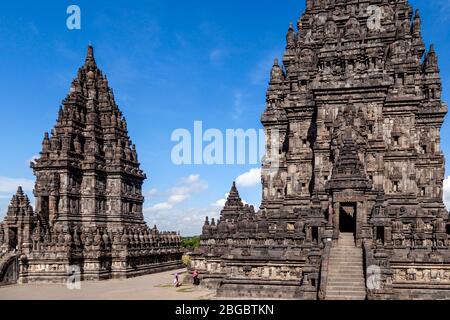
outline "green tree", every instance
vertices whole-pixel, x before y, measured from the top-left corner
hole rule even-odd
[[[188,237],[182,238],[182,245],[184,248],[192,250],[193,249],[199,248],[200,244],[200,237],[198,236],[194,236],[196,237]]]

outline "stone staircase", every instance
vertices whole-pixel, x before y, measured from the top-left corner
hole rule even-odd
[[[326,294],[326,300],[365,300],[366,296],[366,289],[363,265],[363,252],[361,248],[356,247],[353,234],[341,233],[338,244],[333,246],[330,253],[330,257],[328,269],[328,280]]]

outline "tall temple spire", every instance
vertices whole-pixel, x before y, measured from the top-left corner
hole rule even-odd
[[[94,55],[94,49],[92,45],[90,43],[88,46],[87,53],[85,61],[85,66],[88,66],[93,68],[97,67]]]
[[[79,68],[69,93],[58,112],[58,118],[50,136],[47,132],[43,139],[41,157],[31,164],[36,180],[34,191],[36,207],[35,213],[21,187],[12,198],[5,221],[0,229],[8,236],[0,236],[0,250],[16,250],[18,256],[27,256],[19,263],[26,263],[27,274],[21,276],[24,282],[42,280],[42,270],[35,265],[45,266],[45,279],[66,281],[68,269],[75,263],[83,270],[89,269],[88,274],[83,273],[82,278],[88,280],[97,280],[113,277],[128,277],[136,275],[136,270],[121,267],[124,263],[139,264],[139,274],[152,272],[160,268],[177,267],[181,261],[180,238],[176,233],[160,232],[156,229],[149,229],[144,220],[142,186],[146,176],[140,168],[136,149],[128,134],[126,120],[113,98],[112,90],[102,72],[96,65],[93,47],[89,44],[84,64]],[[75,251],[78,256],[90,257],[88,263],[96,266],[87,268],[83,259],[75,262],[70,259]],[[62,273],[49,266],[56,264],[61,266]],[[163,259],[156,261],[154,257],[163,255]],[[0,274],[4,271],[0,258]],[[111,266],[106,270],[104,264]],[[3,280],[0,276],[0,286]]]
[[[439,69],[438,64],[438,59],[435,51],[434,44],[431,44],[428,52],[426,55],[424,62],[425,71],[428,72],[438,72]]]
[[[236,182],[233,182],[229,195],[227,199],[227,205],[232,206],[238,205],[242,205],[243,204],[239,194],[239,192],[236,185]]]

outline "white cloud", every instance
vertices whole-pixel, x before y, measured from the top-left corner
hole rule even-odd
[[[448,210],[450,210],[450,176],[444,180],[444,202]]]
[[[151,190],[147,192],[146,196],[149,198],[153,198],[157,196],[159,193],[157,189],[155,188],[151,189]]]
[[[167,197],[166,201],[156,204],[151,207],[145,209],[144,211],[148,213],[154,213],[162,211],[167,211],[173,209],[175,206],[185,202],[194,194],[200,193],[208,189],[208,183],[200,179],[200,175],[195,175],[193,174],[189,176],[184,178],[166,193]],[[153,192],[156,194],[158,192]]]
[[[150,211],[160,211],[169,210],[173,208],[173,205],[167,202],[163,202],[155,205],[149,209],[147,210]]]
[[[187,185],[198,183],[200,180],[200,175],[196,174],[192,174],[185,178],[182,178],[180,182],[182,184],[189,184]]]
[[[225,205],[229,195],[229,193],[225,194],[224,198],[218,200],[211,205],[214,207],[223,208]]]
[[[236,179],[236,183],[238,187],[240,187],[245,188],[258,186],[261,182],[261,175],[262,171],[261,168],[255,168],[241,175]]]
[[[17,190],[20,185],[22,187],[24,191],[32,191],[34,187],[34,181],[28,179],[20,178],[12,178],[1,176],[0,177],[0,193],[1,193],[12,194],[16,193]]]
[[[190,197],[190,195],[188,194],[177,194],[170,196],[168,202],[174,204],[178,204],[183,202],[189,199]]]
[[[240,119],[240,118],[244,111],[243,103],[242,102],[244,95],[242,92],[236,92],[234,95],[234,102],[233,115],[233,119],[237,120]]]
[[[146,220],[150,226],[157,225],[160,231],[181,231],[183,236],[189,236],[200,235],[206,216],[210,218],[218,219],[220,215],[218,208],[177,208],[175,207],[170,210],[153,212],[152,214],[146,214]]]
[[[209,59],[212,64],[217,66],[222,64],[224,59],[226,56],[226,51],[222,48],[215,48],[209,52]]]

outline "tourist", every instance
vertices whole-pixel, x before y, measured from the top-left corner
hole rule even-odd
[[[180,286],[181,284],[179,282],[179,276],[177,272],[174,276],[175,276],[174,279],[173,284],[174,282],[174,285],[176,288]]]
[[[196,269],[193,273],[193,282],[195,286],[198,286],[200,283],[199,278],[199,274],[197,270]]]

